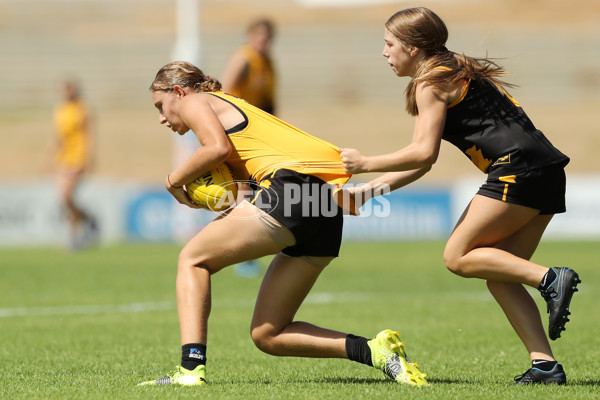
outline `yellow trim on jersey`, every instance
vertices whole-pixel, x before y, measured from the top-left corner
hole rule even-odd
[[[522,107],[521,106],[518,101],[509,94],[501,85],[497,84],[496,85],[501,92],[509,99],[510,99],[513,104],[518,107]]]
[[[258,182],[272,175],[279,169],[289,169],[303,174],[315,176],[333,185],[340,186],[346,183],[351,176],[344,168],[338,147],[328,142],[313,136],[263,111],[244,100],[222,92],[211,92],[215,96],[219,97],[237,107],[245,116],[248,122],[246,126],[239,131],[228,133],[233,149],[229,157],[225,161],[232,171],[234,177],[238,180],[254,179]]]
[[[470,77],[469,79],[463,88],[463,89],[459,97],[454,101],[447,106],[447,108],[451,108],[455,106],[461,102],[465,97],[467,94],[471,81]]]
[[[451,103],[447,105],[447,108],[451,108],[455,106],[461,102],[465,97],[468,91],[469,86],[471,81],[470,77],[466,84],[463,88],[459,97]],[[434,68],[434,70],[439,69],[437,70],[451,71],[452,69],[448,67],[444,66],[438,66]]]
[[[458,99],[453,102],[446,107],[451,108],[455,106],[463,100],[467,93],[471,81],[470,77],[467,83]],[[507,96],[516,107],[521,107],[518,101],[509,94],[500,84],[494,83],[503,94]],[[451,68],[443,66],[439,66],[434,68],[434,70],[437,69],[448,71],[452,70]]]

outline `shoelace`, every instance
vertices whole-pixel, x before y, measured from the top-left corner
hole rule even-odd
[[[176,366],[175,370],[167,375],[163,377],[156,380],[155,383],[157,385],[163,385],[172,384],[173,382],[173,378],[181,372],[180,370],[180,366]]]
[[[532,370],[531,368],[524,373],[520,375],[514,377],[514,379],[516,382],[520,381],[524,379],[526,381],[531,381],[531,378],[528,376]]]
[[[549,288],[541,291],[540,292],[544,300],[546,301],[547,305],[547,313],[550,313],[550,300],[557,296],[557,295],[553,287]]]
[[[386,366],[386,371],[389,376],[393,379],[395,379],[397,375],[401,373],[402,371],[402,366],[397,355],[396,355],[388,360],[387,359]]]
[[[155,383],[158,385],[169,384],[171,384],[171,377],[169,376],[165,376],[165,377],[158,379],[157,379]]]

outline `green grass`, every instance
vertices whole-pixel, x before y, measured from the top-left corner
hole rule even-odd
[[[567,265],[575,267],[584,281],[573,301],[573,319],[562,338],[553,344],[555,355],[567,369],[569,386],[511,387],[512,378],[528,369],[528,355],[481,280],[462,279],[446,271],[441,260],[444,243],[345,243],[340,257],[325,271],[296,317],[334,329],[370,337],[385,328],[399,329],[409,355],[428,374],[432,387],[416,388],[394,384],[376,370],[347,360],[280,358],[269,356],[256,349],[249,336],[249,322],[260,279],[241,278],[228,268],[213,278],[213,312],[210,319],[208,351],[208,386],[203,388],[169,387],[137,387],[138,382],[163,376],[179,362],[180,349],[174,291],[178,245],[124,245],[68,254],[56,249],[0,249],[0,399],[167,399],[210,398],[229,399],[331,399],[439,398],[444,399],[544,399],[553,398],[586,399],[598,396],[600,361],[600,305],[594,293],[598,293],[600,246],[598,242],[545,242],[541,244],[534,260],[545,265]],[[536,295],[545,320],[546,316],[542,300]]]

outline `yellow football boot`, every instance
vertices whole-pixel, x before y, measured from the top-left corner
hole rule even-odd
[[[427,375],[419,371],[417,363],[412,363],[408,358],[404,350],[404,343],[400,341],[399,332],[388,330],[384,330],[378,334],[375,338],[367,342],[371,350],[372,363],[374,367],[380,369],[388,376],[397,382],[415,386],[427,386],[429,385],[426,379]]]
[[[193,370],[188,370],[178,365],[175,370],[164,377],[159,379],[140,383],[139,385],[164,385],[175,384],[189,386],[198,386],[207,384],[206,377],[206,369],[205,365],[200,365]]]

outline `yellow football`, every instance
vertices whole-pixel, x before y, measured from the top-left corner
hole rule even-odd
[[[237,188],[232,175],[227,165],[223,164],[197,178],[186,186],[187,193],[191,200],[203,208],[214,211],[222,211],[228,208],[234,204],[237,194]]]

